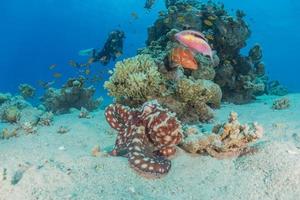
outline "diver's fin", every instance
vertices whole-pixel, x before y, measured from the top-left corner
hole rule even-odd
[[[95,49],[93,48],[88,48],[90,49],[86,49],[79,51],[78,55],[79,54],[81,56],[92,56],[93,53]]]

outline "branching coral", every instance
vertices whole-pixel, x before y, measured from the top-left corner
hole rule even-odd
[[[89,87],[84,87],[84,78],[76,78],[74,79],[69,79],[65,85],[61,89],[49,88],[41,99],[43,103],[47,110],[57,114],[68,112],[70,108],[75,108],[79,109],[84,106],[86,109],[91,110],[95,109],[102,103],[102,97],[95,100],[92,98],[95,92],[95,88],[91,86]]]
[[[227,123],[223,124],[217,125],[213,128],[212,134],[208,136],[200,135],[194,135],[186,137],[180,146],[188,152],[193,153],[207,153],[212,156],[220,159],[234,156],[238,156],[245,153],[249,150],[249,143],[254,142],[259,139],[263,136],[263,128],[255,122],[255,123],[243,125],[239,123],[237,113],[231,112]]]
[[[105,86],[108,90],[110,95],[115,97],[118,102],[123,101],[130,101],[142,103],[148,99],[156,96],[162,92],[163,84],[163,79],[161,75],[158,71],[157,65],[152,58],[148,55],[138,55],[138,56],[131,58],[125,60],[117,63],[113,73],[109,80],[105,82]]]

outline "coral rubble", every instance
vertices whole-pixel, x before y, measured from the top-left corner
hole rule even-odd
[[[221,159],[240,155],[245,153],[250,150],[249,143],[253,142],[259,139],[263,136],[263,128],[255,122],[255,123],[243,125],[239,123],[237,113],[231,112],[227,123],[214,126],[212,134],[208,135],[201,134],[193,135],[189,135],[185,138],[181,144],[181,147],[188,152],[193,153],[206,153],[214,157]]]
[[[9,95],[5,102],[0,105],[0,120],[7,123],[4,129],[1,130],[0,138],[7,139],[11,137],[23,134],[32,134],[37,132],[39,125],[45,125],[50,126],[53,116],[52,114],[47,112],[39,107],[39,108],[34,107],[21,96],[13,96]]]
[[[156,177],[166,174],[170,170],[171,164],[167,157],[175,154],[176,150],[175,146],[181,141],[182,135],[182,130],[180,122],[176,118],[174,114],[163,108],[155,101],[150,101],[143,104],[142,109],[131,109],[128,107],[123,106],[119,104],[114,104],[107,107],[105,113],[107,122],[109,123],[111,127],[115,129],[119,132],[112,155],[124,156],[128,157],[129,163],[131,167],[143,175],[147,176]]]
[[[19,90],[20,95],[24,97],[25,99],[32,98],[35,96],[36,89],[33,87],[27,84],[20,84],[18,88]]]
[[[67,82],[61,89],[49,88],[41,99],[47,111],[50,111],[56,114],[65,113],[69,111],[69,109],[74,108],[79,109],[84,106],[86,109],[91,110],[95,109],[102,103],[102,97],[95,100],[92,98],[95,92],[95,88],[91,86],[89,87],[85,87],[84,82],[84,78],[71,78]]]
[[[288,92],[287,88],[286,88],[279,83],[279,81],[272,81],[268,83],[267,92],[270,95],[283,96],[288,94]]]
[[[280,98],[282,99],[278,99],[273,102],[272,109],[277,110],[281,110],[286,109],[290,107],[290,100],[287,98]]]

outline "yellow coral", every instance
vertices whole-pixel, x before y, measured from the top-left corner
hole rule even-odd
[[[139,55],[132,58],[126,59],[120,62],[117,62],[113,73],[109,80],[110,81],[106,81],[104,87],[109,90],[109,95],[114,96],[118,101],[122,98],[131,99],[129,100],[145,101],[150,98],[159,94],[161,87],[163,83],[163,79],[161,75],[158,70],[158,68],[152,57],[148,55]]]
[[[177,93],[180,98],[181,98],[183,102],[188,102],[192,104],[192,105],[196,105],[200,103],[207,103],[211,104],[215,107],[219,107],[220,103],[221,103],[222,93],[220,87],[216,84],[211,81],[207,80],[193,80],[185,78],[185,79],[180,80],[178,83]]]

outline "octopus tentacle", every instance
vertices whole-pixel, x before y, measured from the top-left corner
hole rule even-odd
[[[111,127],[115,129],[119,132],[112,155],[124,156],[128,157],[129,165],[143,176],[157,178],[168,173],[171,167],[171,161],[166,157],[175,154],[176,150],[175,146],[179,143],[182,138],[182,126],[173,113],[168,112],[168,110],[162,108],[156,101],[151,101],[144,104],[141,109],[130,109],[127,107],[117,104],[108,106],[105,112],[106,118]]]
[[[168,173],[171,167],[171,163],[170,160],[158,156],[154,156],[153,153],[146,150],[145,146],[148,140],[145,134],[145,127],[143,126],[139,126],[141,127],[136,127],[136,129],[134,132],[130,141],[130,145],[128,146],[129,152],[128,160],[131,167],[144,176],[149,177],[154,177],[156,178]]]
[[[106,119],[110,126],[115,129],[119,131],[124,131],[124,130],[127,126],[127,122],[129,117],[129,113],[125,106],[118,104],[114,105],[112,104],[106,108],[105,113]]]

